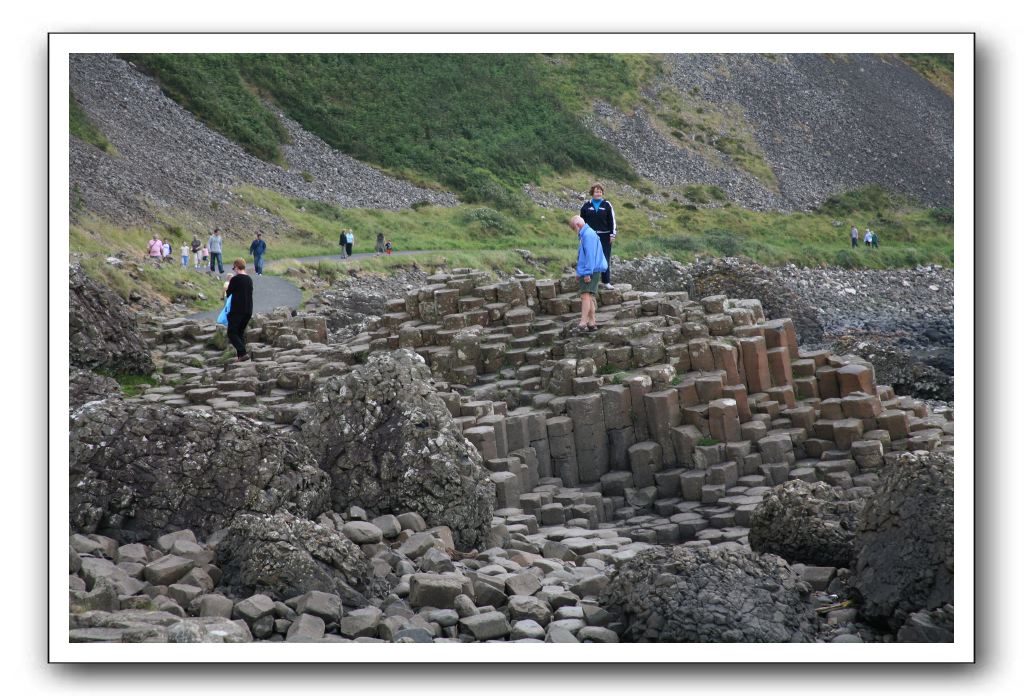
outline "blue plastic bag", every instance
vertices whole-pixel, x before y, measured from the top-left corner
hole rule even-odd
[[[224,306],[217,318],[217,323],[221,325],[228,325],[228,315],[231,309],[232,296],[228,296]]]

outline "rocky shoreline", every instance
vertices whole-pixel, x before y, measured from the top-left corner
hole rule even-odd
[[[344,285],[318,297],[306,312],[257,316],[248,329],[252,362],[229,361],[222,327],[183,319],[137,322],[72,270],[73,309],[109,305],[102,322],[74,351],[70,422],[69,639],[75,642],[647,642],[879,642],[952,640],[952,408],[896,394],[861,356],[798,347],[795,321],[769,318],[757,299],[633,289],[625,282],[601,293],[598,333],[580,337],[571,328],[579,300],[572,277],[545,279],[522,275],[496,281],[470,268],[366,290],[359,306]],[[136,355],[141,341],[159,383],[128,399],[87,371],[113,355]],[[362,316],[344,331],[345,310]],[[378,314],[373,294],[390,295]]]

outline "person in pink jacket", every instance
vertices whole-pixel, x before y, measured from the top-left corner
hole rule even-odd
[[[162,242],[155,233],[154,233],[147,245],[147,255],[152,258],[162,258],[163,254],[163,246]]]

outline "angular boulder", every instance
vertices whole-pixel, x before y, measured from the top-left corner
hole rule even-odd
[[[863,500],[845,500],[843,491],[821,482],[809,483],[799,480],[792,480],[775,487],[766,494],[751,516],[749,542],[752,549],[759,552],[776,554],[791,563],[801,563],[817,566],[852,567],[856,557],[855,534],[856,514],[863,506]]]
[[[913,612],[936,609],[954,603],[953,458],[946,453],[918,451],[904,453],[881,471],[879,487],[859,515],[859,553],[849,586],[861,596],[860,612],[867,620],[897,632]]]
[[[374,516],[417,511],[431,526],[449,526],[460,549],[475,548],[485,543],[494,507],[494,488],[477,450],[466,440],[431,384],[431,374],[423,359],[410,350],[401,350],[373,355],[346,375],[330,378],[319,386],[309,406],[296,422],[300,440],[307,445],[330,476],[333,508],[341,510],[356,504]]]
[[[129,374],[149,374],[155,369],[149,350],[138,330],[134,316],[126,310],[126,305],[120,297],[88,277],[80,265],[71,265],[69,269],[69,349],[70,365],[90,369],[102,369]]]
[[[769,554],[756,554],[743,547],[653,547],[620,564],[610,583],[601,595],[600,604],[625,625],[622,642],[807,642],[815,640],[817,621],[808,601],[809,586],[799,580],[783,559]]]
[[[122,399],[88,403],[70,415],[70,523],[73,531],[102,533],[124,542],[151,541],[170,531],[190,529],[204,537],[216,529],[226,527],[238,512],[272,512],[286,509],[302,516],[316,516],[328,508],[329,480],[303,445],[242,417],[219,412],[182,409]]]
[[[230,588],[235,596],[250,596],[259,592],[281,601],[316,591],[339,595],[345,605],[360,608],[367,605],[366,593],[374,594],[378,589],[371,579],[372,572],[367,560],[359,548],[341,533],[311,521],[283,512],[272,515],[243,514],[236,516],[223,540],[218,544],[216,561],[223,573],[221,585]]]

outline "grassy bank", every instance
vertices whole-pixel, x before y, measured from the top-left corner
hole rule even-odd
[[[577,115],[594,83],[600,85],[601,98],[622,105],[636,100],[643,78],[656,68],[656,58],[607,55],[546,56],[531,54],[130,54],[123,56],[159,81],[166,93],[214,129],[234,140],[251,154],[271,162],[281,162],[286,133],[281,123],[259,98],[267,96],[291,118],[335,148],[424,185],[435,183],[458,191],[462,199],[520,211],[529,206],[519,187],[544,175],[579,168],[599,169],[621,180],[635,180],[635,174],[616,150],[590,133]]]

